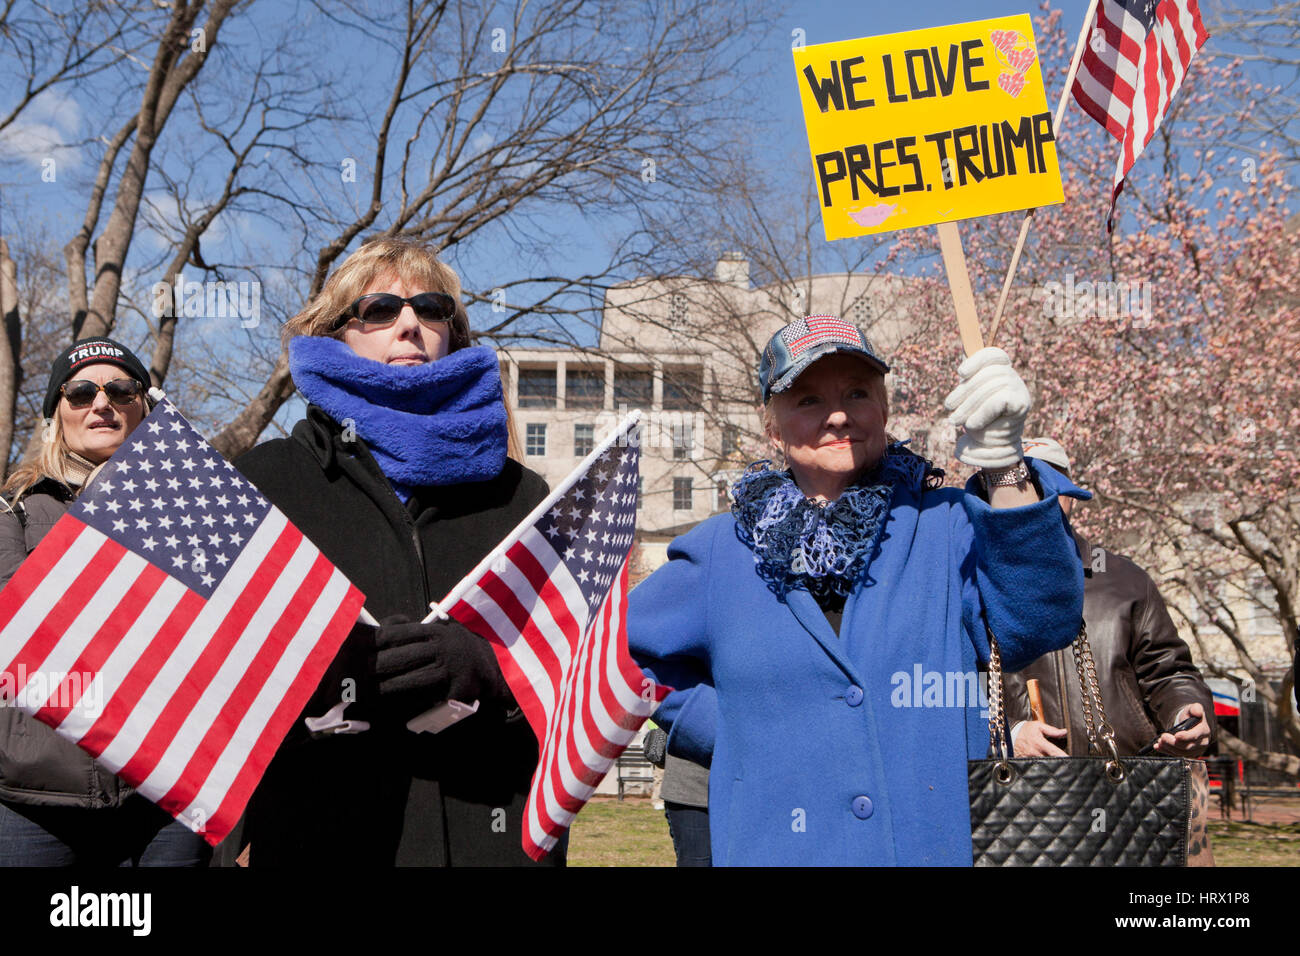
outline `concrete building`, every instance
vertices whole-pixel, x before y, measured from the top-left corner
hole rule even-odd
[[[806,314],[838,314],[863,328],[886,356],[897,345],[906,329],[904,307],[912,280],[874,275],[827,274],[752,286],[749,263],[736,253],[719,259],[712,278],[676,277],[632,282],[612,288],[606,296],[598,345],[592,350],[553,348],[503,350],[503,379],[525,463],[554,484],[562,480],[634,408],[643,412],[640,436],[642,482],[638,523],[642,574],[661,563],[668,542],[701,520],[728,507],[727,486],[749,462],[770,456],[762,431],[756,375],[759,352],[775,329]]]

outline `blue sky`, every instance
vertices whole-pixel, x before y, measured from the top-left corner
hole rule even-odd
[[[757,161],[773,177],[787,177],[795,184],[811,174],[790,49],[796,39],[813,44],[1022,13],[1039,14],[1039,8],[1022,0],[911,0],[905,3],[851,2],[796,2],[755,36],[750,64],[752,71],[753,150]],[[53,190],[41,184],[39,165],[14,158],[19,155],[54,154],[62,164],[60,175],[74,181],[90,176],[94,164],[78,160],[76,149],[27,149],[12,140],[0,147],[0,190],[0,231],[12,232],[12,211],[42,219],[59,245],[72,235],[84,209],[85,189]],[[615,220],[596,225],[573,213],[549,223],[555,241],[539,252],[540,261],[517,264],[518,251],[489,237],[449,253],[471,287],[490,289],[511,266],[553,272],[591,267],[603,258],[604,247],[620,236],[621,224]],[[72,142],[98,132],[96,102],[86,91],[72,90],[34,106],[24,118],[26,142]],[[279,0],[255,6],[260,15],[295,22],[313,38],[319,37],[319,57],[348,65],[347,35],[301,2]],[[203,244],[205,253],[235,263],[245,254],[238,239],[252,235],[273,246],[279,236],[277,223],[250,221],[232,212],[220,218]],[[1087,0],[1055,0],[1063,12],[1062,27],[1072,40],[1082,24]],[[368,73],[353,68],[341,72],[336,96],[365,97]],[[140,254],[157,253],[161,247],[156,237],[137,233]],[[222,168],[221,157],[198,156],[192,161],[210,165],[216,179]],[[481,305],[470,310],[476,325],[485,325],[490,319]],[[376,64],[371,73],[377,83],[385,78],[383,64]],[[1207,20],[1220,0],[1203,0]],[[1049,104],[1054,107],[1061,90],[1048,87]],[[266,289],[267,298],[277,294],[273,284]],[[291,287],[283,298],[293,299]]]

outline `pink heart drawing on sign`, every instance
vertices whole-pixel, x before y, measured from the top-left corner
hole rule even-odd
[[[1010,66],[1014,69],[1016,73],[1024,74],[1033,63],[1036,55],[1034,50],[1030,47],[1014,50],[1006,56]]]
[[[1005,55],[1010,53],[1021,39],[1021,35],[1017,31],[1001,30],[995,30],[989,35],[993,46]]]
[[[859,210],[848,212],[849,217],[860,226],[867,228],[873,228],[883,223],[897,208],[897,204],[880,204]]]
[[[998,77],[998,84],[1005,92],[1014,97],[1018,97],[1024,86],[1025,80],[1023,74],[1002,72]]]

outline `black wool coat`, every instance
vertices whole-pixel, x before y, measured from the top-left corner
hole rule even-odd
[[[477,712],[437,734],[411,734],[374,690],[373,628],[355,627],[272,761],[246,812],[243,842],[251,844],[252,866],[530,865],[521,848],[522,810],[537,756],[537,743],[527,722],[512,700],[484,705]],[[306,419],[295,426],[290,438],[269,441],[251,450],[234,464],[366,595],[365,607],[382,622],[398,616],[417,622],[547,495],[543,478],[509,458],[501,474],[489,481],[418,489],[403,506],[365,445],[316,406],[309,406]],[[372,729],[359,734],[311,737],[302,718],[322,715],[341,700],[345,686],[355,691],[344,717],[369,721]],[[563,866],[563,842],[542,862]]]

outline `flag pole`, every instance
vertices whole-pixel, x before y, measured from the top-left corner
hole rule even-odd
[[[445,609],[454,605],[469,590],[475,585],[492,564],[499,558],[517,541],[523,530],[536,523],[546,511],[565,495],[599,457],[605,453],[614,442],[625,435],[641,418],[641,411],[637,409],[629,413],[603,442],[597,447],[539,504],[487,555],[440,601],[431,606],[431,612],[422,623],[448,619]]]
[[[1009,293],[1036,209],[1032,207],[1025,211],[1018,237],[995,311],[988,339],[989,346],[994,343]],[[1064,113],[1081,59],[1088,31],[1098,5],[1098,0],[1091,0],[1080,32],[1053,123],[1053,139],[1057,142]]]

